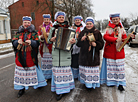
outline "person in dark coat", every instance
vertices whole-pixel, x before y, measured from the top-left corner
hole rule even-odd
[[[91,17],[87,17],[85,23],[86,23],[86,27],[84,29],[80,34],[78,38],[77,46],[80,47],[79,64],[79,70],[80,82],[84,84],[88,88],[94,88],[95,90],[95,87],[100,87],[100,83],[99,78],[100,80],[99,73],[100,57],[100,51],[103,47],[104,46],[104,42],[102,38],[102,36],[99,30],[95,29],[94,22],[93,18]],[[91,41],[91,42],[89,41],[87,35],[89,34],[93,34],[95,38],[95,41]]]
[[[41,87],[48,85],[47,84],[43,75],[42,71],[39,66],[38,63],[38,51],[39,43],[38,34],[35,30],[35,27],[32,23],[31,25],[32,18],[27,16],[24,16],[23,19],[23,25],[20,26],[17,33],[16,34],[12,40],[13,47],[15,52],[15,64],[16,64],[15,68],[14,79],[14,88],[15,90],[19,90],[17,97],[19,98],[20,97],[24,94],[25,90],[26,88],[26,90],[31,86],[35,89]]]

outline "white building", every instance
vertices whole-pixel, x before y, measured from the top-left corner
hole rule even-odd
[[[4,9],[0,8],[0,44],[10,42],[11,41],[11,37],[10,24],[10,19],[9,15]]]

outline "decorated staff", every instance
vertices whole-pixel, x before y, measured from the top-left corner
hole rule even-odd
[[[93,18],[91,17],[87,17],[85,23],[86,23],[86,27],[84,29],[79,35],[78,39],[77,46],[81,48],[80,50],[79,59],[79,70],[80,82],[85,85],[88,89],[89,90],[90,88],[94,88],[95,89],[96,87],[100,87],[100,80],[99,82],[100,78],[99,73],[100,57],[100,51],[103,47],[104,45],[104,41],[103,41],[101,33],[100,34],[99,30],[95,29],[94,22]],[[88,39],[89,34],[90,36],[93,35],[95,39],[95,40]],[[92,51],[94,51],[93,48],[94,50],[95,48],[95,53]],[[92,54],[94,53],[94,55]],[[94,60],[93,58],[94,57]]]
[[[127,39],[126,33],[120,21],[120,15],[119,13],[117,14],[112,14],[108,17],[110,17],[110,20],[108,25],[106,29],[106,31],[104,35],[104,40],[106,41],[104,49],[103,60],[101,70],[100,76],[100,80],[101,84],[102,84],[106,83],[108,87],[109,86],[117,86],[120,91],[124,91],[123,85],[124,86],[126,86],[125,72],[124,63],[125,63],[124,60],[125,56],[124,47],[119,53],[117,50],[120,45],[121,45],[124,40],[121,39]],[[133,34],[130,36],[133,37]]]
[[[60,100],[62,98],[62,94],[67,93],[69,93],[71,89],[74,89],[75,88],[74,81],[71,68],[71,52],[69,52],[62,50],[54,48],[54,44],[53,43],[52,50],[52,58],[53,58],[52,62],[53,66],[52,69],[52,73],[51,90],[52,92],[56,92],[57,96],[57,100]],[[55,30],[59,28],[60,27],[68,28],[69,26],[67,21],[65,21],[65,13],[63,12],[57,12],[55,15],[55,20],[56,20],[53,26],[50,30],[50,32],[48,38],[48,43],[50,43],[50,44],[56,41],[55,32]],[[73,37],[69,42],[72,44],[74,44],[76,41]]]
[[[77,47],[75,43],[73,46],[71,57],[72,57],[71,62],[71,66],[74,78],[78,78],[79,76],[79,66],[78,62],[80,49],[78,46]],[[76,31],[76,35],[75,37],[77,40],[80,33],[84,28],[86,25],[83,21],[83,18],[80,16],[75,16],[74,19],[74,23],[72,27],[72,29],[73,29]]]
[[[50,29],[52,26],[52,24],[50,20],[51,17],[50,14],[43,14],[43,24],[41,25],[39,30],[38,33],[40,41],[40,46],[39,51],[41,55],[41,68],[43,73],[46,80],[51,79],[52,75],[52,53],[51,55],[52,49],[52,44],[48,44],[47,38],[48,38],[49,33]]]
[[[38,64],[38,59],[37,54],[38,56],[38,50],[39,44],[38,35],[35,29],[34,25],[31,24],[32,18],[27,16],[24,16],[23,19],[23,25],[20,26],[17,33],[16,34],[13,39],[12,42],[14,48],[15,54],[15,62],[16,66],[15,67],[14,84],[14,88],[15,90],[19,90],[18,95],[18,97],[21,97],[24,93],[26,88],[26,90],[30,87],[28,86],[33,86],[34,89],[37,89],[35,88],[46,86],[47,84],[40,68]],[[27,50],[28,49],[30,50]]]

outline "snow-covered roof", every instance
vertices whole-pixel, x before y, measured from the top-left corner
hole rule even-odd
[[[6,15],[7,11],[1,8],[0,9],[0,13],[5,13]]]
[[[7,11],[1,8],[0,9],[0,16],[7,17],[8,16],[9,18],[9,13],[7,13]]]

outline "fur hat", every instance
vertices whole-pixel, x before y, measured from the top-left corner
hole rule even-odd
[[[82,22],[83,17],[82,19],[82,16],[75,16],[74,18],[74,22],[76,19],[80,19]]]
[[[56,12],[55,17],[55,21],[57,18],[57,17],[61,15],[64,16],[64,19],[66,15],[65,12],[58,11],[60,12]]]
[[[50,14],[43,14],[43,18],[49,18],[50,19],[51,18]]]
[[[111,14],[109,15],[110,19],[111,21],[112,19],[112,18],[116,17],[120,17],[120,13],[114,13],[116,14]]]
[[[90,22],[92,22],[94,25],[94,21],[92,17],[87,17],[85,21],[85,23]]]
[[[32,18],[28,16],[23,16],[22,20],[25,21],[30,21],[31,23],[32,19]]]

